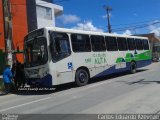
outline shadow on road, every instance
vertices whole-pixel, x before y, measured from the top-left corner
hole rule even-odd
[[[108,80],[119,77],[128,75],[131,73],[127,72],[120,72],[122,73],[118,73],[105,76],[91,79],[89,83],[90,84],[94,83]],[[135,74],[142,72],[144,72],[148,70],[149,69],[140,69],[142,70],[137,70],[137,72]]]
[[[67,90],[78,87],[74,84],[76,83],[69,83],[67,84],[55,86],[56,87],[52,88],[52,90],[37,90],[37,87],[36,89],[35,87],[36,90],[20,90],[12,94],[21,95],[25,95],[23,96],[30,95],[42,95],[51,94]],[[122,72],[124,73],[113,74],[101,77],[95,78],[90,79],[90,80],[88,84],[99,83],[99,82],[108,80],[119,77],[127,75],[129,75],[129,73],[127,72]],[[137,73],[142,72],[144,72],[148,70],[149,69],[140,69],[142,70],[137,70]],[[143,82],[142,81],[138,81],[136,82],[128,82],[127,84],[131,85],[139,82]],[[159,82],[160,82],[160,81],[156,81]],[[122,80],[121,82],[123,82]],[[148,80],[147,82],[149,82]]]
[[[97,83],[108,80],[119,77],[131,74],[128,72],[121,72],[123,73],[119,73],[108,75],[101,77],[94,78],[90,79],[88,85],[90,84]],[[78,87],[74,84],[76,83],[70,83],[68,84],[67,84],[56,86],[55,93],[58,92],[64,91],[70,89]],[[144,72],[148,70],[149,69],[140,69],[142,70],[137,70],[137,73],[142,72]]]
[[[116,81],[118,82],[122,82],[128,85],[141,84],[150,84],[155,83],[160,84],[160,81],[145,81],[145,79],[139,79],[139,80],[131,82],[123,81]],[[143,71],[141,70],[137,72],[141,72]],[[142,70],[144,71],[145,71],[147,70]]]
[[[12,94],[27,96],[28,95],[44,95],[51,94],[55,91],[31,91],[26,90],[22,91],[18,91]]]
[[[0,96],[5,96],[9,94],[7,94],[2,91],[1,93],[0,91]]]
[[[140,80],[132,82],[124,82],[129,85],[140,84],[148,84],[155,83],[160,84],[160,81],[143,81],[146,79],[140,79]]]

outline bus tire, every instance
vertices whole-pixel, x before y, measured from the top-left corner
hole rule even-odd
[[[76,73],[75,78],[75,82],[78,87],[83,86],[87,84],[89,79],[89,75],[87,71],[84,69],[79,69]]]
[[[130,73],[132,74],[136,73],[137,69],[136,64],[135,62],[131,62],[130,67]]]

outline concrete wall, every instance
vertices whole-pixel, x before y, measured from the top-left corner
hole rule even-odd
[[[12,24],[13,40],[13,49],[14,49],[18,48],[16,47],[19,46],[19,49],[22,50],[23,50],[24,37],[28,32],[27,18],[26,5],[26,0],[11,0],[12,8]],[[17,54],[16,56],[19,61],[23,62],[23,54]]]
[[[10,31],[12,31],[12,36],[13,41],[12,50],[15,50],[19,45],[19,49],[22,50],[23,50],[24,42],[24,38],[28,32],[29,32],[38,28],[50,26],[55,26],[55,17],[61,14],[62,14],[63,8],[63,7],[54,4],[39,0],[10,0],[11,8],[11,16],[12,30],[10,28]],[[4,21],[3,13],[2,9],[3,11],[2,1],[4,0],[0,0],[0,49],[4,49],[5,48],[4,31],[4,25],[3,21]],[[50,8],[52,12],[52,19],[49,20],[44,18],[38,17],[37,16],[36,5],[37,5]],[[23,62],[24,57],[23,54],[17,54],[16,57],[20,62]],[[51,2],[51,0],[47,0],[47,1]],[[7,29],[9,28],[7,27],[6,27]],[[6,31],[5,33],[7,33]]]
[[[3,9],[2,0],[0,0],[0,49],[5,49],[4,36],[4,28],[3,15]]]
[[[38,28],[47,27],[54,27],[55,25],[55,17],[56,17],[62,14],[63,10],[63,7],[58,5],[52,4],[54,3],[49,3],[44,1],[38,0],[36,0],[37,10],[36,8],[37,16],[37,26]],[[44,12],[43,13],[45,12],[42,10],[47,9],[51,11],[51,19],[48,19],[47,15],[45,18],[40,12]],[[37,8],[41,7],[42,8],[41,10]],[[37,15],[40,14],[39,16]]]

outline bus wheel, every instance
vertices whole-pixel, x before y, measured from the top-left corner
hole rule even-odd
[[[88,72],[84,69],[80,69],[76,72],[75,81],[76,85],[80,87],[80,86],[84,86],[85,85],[88,83],[89,77]]]
[[[136,73],[136,69],[137,71],[136,67],[136,63],[135,62],[131,62],[130,67],[130,73],[132,74]]]

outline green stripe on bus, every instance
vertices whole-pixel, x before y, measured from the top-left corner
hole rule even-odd
[[[127,53],[125,57],[126,58],[121,57],[117,58],[116,63],[125,62],[137,61],[146,60],[150,60],[152,58],[151,51],[152,50],[149,50],[145,52],[140,54],[134,54],[134,55],[131,53]]]

